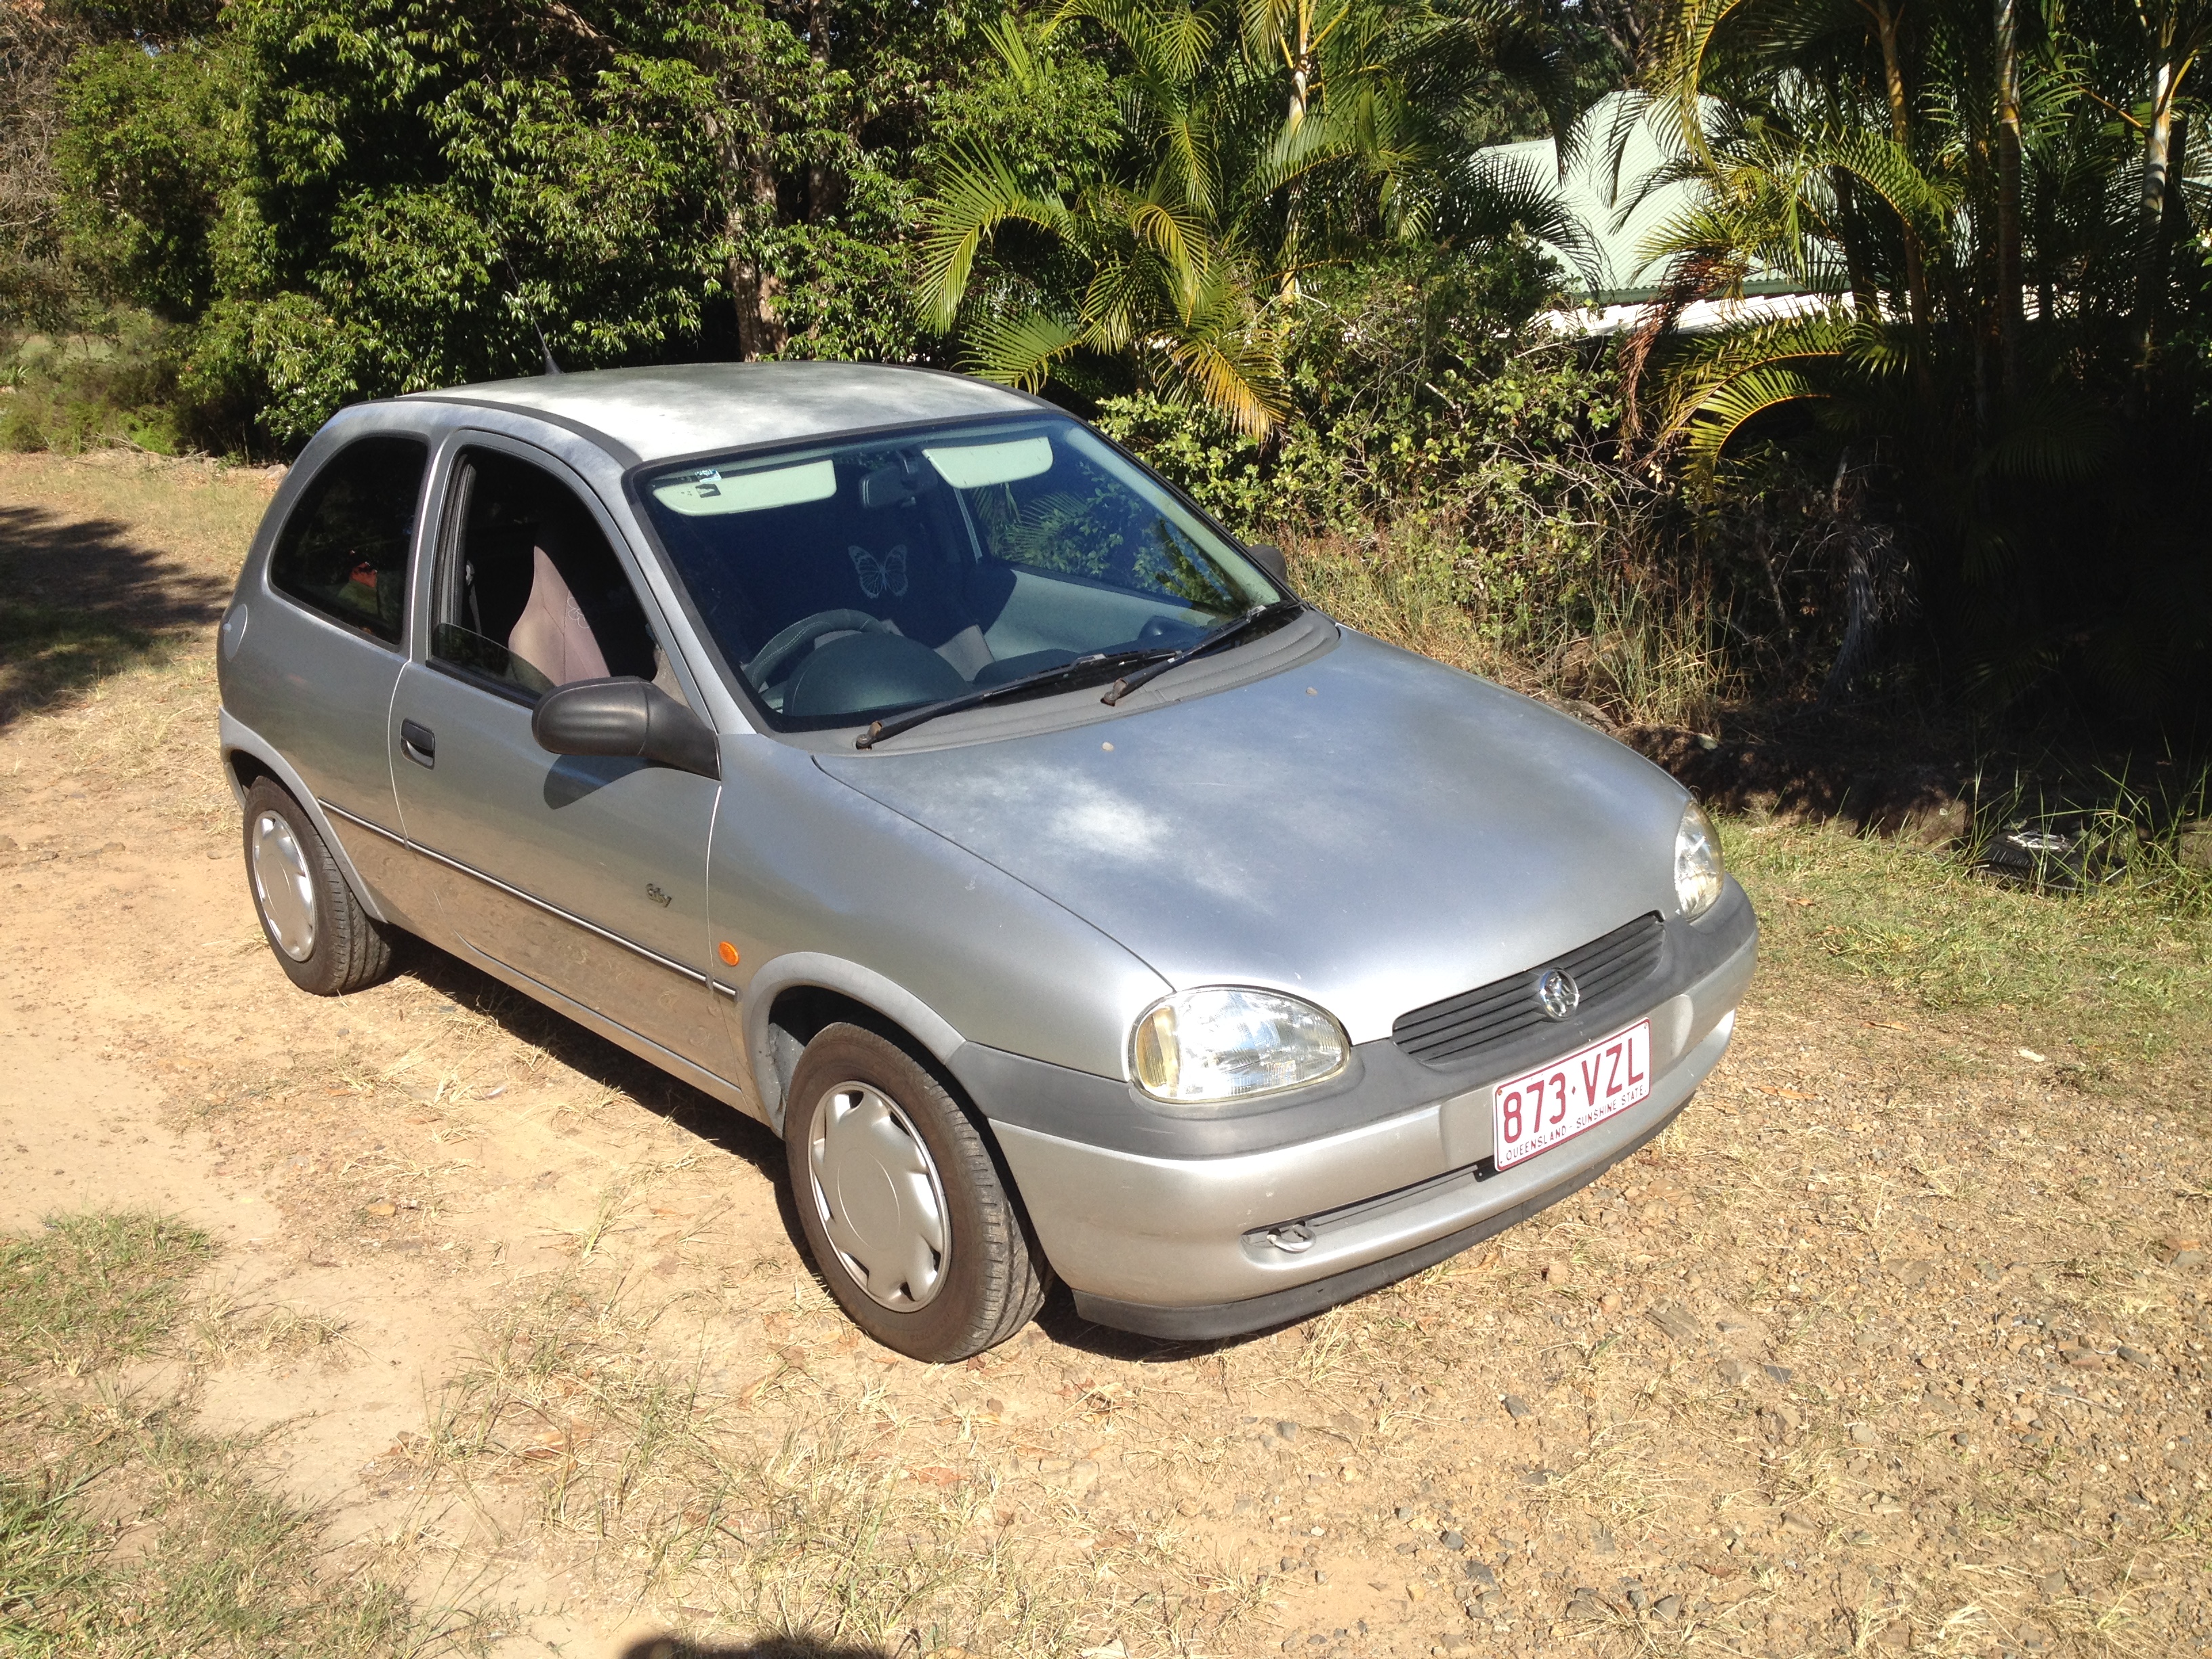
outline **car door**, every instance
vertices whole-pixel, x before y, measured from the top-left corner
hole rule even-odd
[[[708,990],[706,869],[719,786],[713,779],[629,759],[554,757],[533,741],[530,720],[539,696],[556,684],[634,673],[683,696],[613,526],[588,489],[554,458],[492,434],[465,434],[448,473],[420,655],[401,672],[387,734],[398,805],[409,842],[435,866],[434,879],[447,924],[465,945],[719,1076],[732,1071],[727,1038]]]

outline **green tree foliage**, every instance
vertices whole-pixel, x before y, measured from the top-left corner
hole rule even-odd
[[[63,83],[70,118],[57,160],[64,185],[64,220],[78,260],[109,276],[118,291],[167,321],[196,318],[218,297],[217,264],[234,267],[244,251],[227,234],[230,186],[244,162],[240,124],[232,118],[245,94],[237,54],[187,39],[151,52],[131,40],[105,42],[78,54]]]
[[[1666,504],[1661,491],[1619,465],[1617,375],[1608,357],[1544,326],[1536,314],[1559,299],[1555,270],[1531,240],[1510,238],[1481,249],[1395,248],[1361,264],[1314,271],[1283,348],[1289,418],[1265,441],[1238,430],[1219,410],[1146,390],[1105,398],[1096,413],[1099,426],[1171,477],[1219,518],[1249,536],[1297,544],[1306,590],[1360,626],[1380,587],[1395,618],[1446,613],[1494,651],[1525,658],[1557,650],[1563,636],[1600,629],[1625,562],[1656,550]]]
[[[560,0],[238,0],[205,27],[150,46],[145,34],[81,54],[64,86],[70,117],[64,160],[76,254],[110,291],[180,325],[183,385],[206,437],[233,445],[297,445],[342,402],[535,369],[545,347],[569,368],[707,355],[912,356],[916,338],[900,294],[900,246],[913,210],[908,159],[958,61],[967,10],[890,3],[569,5]]]

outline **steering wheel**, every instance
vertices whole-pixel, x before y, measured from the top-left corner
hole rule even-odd
[[[771,685],[790,660],[822,635],[839,632],[887,632],[890,623],[854,609],[830,609],[804,617],[777,632],[743,668],[756,686]]]

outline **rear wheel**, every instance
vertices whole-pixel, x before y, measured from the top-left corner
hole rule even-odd
[[[250,887],[265,937],[280,966],[296,986],[316,995],[339,995],[366,988],[389,973],[392,954],[390,936],[362,908],[313,821],[291,794],[268,777],[257,780],[247,793],[244,821],[245,856]]]
[[[1028,1322],[1043,1301],[1047,1271],[1030,1250],[1018,1212],[977,1127],[929,1070],[894,1042],[855,1025],[836,1023],[823,1030],[805,1050],[788,1091],[785,1133],[787,1162],[802,1228],[828,1287],[850,1317],[878,1342],[913,1358],[939,1363],[958,1360],[1006,1340]]]

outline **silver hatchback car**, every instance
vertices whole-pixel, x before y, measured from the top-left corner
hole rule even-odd
[[[1660,1132],[1721,1058],[1755,961],[1756,921],[1684,789],[1626,748],[1533,702],[1344,628],[1293,596],[1274,549],[1246,546],[1088,427],[1037,399],[956,375],[887,367],[778,363],[575,374],[414,395],[346,409],[313,440],[270,507],[221,628],[222,750],[243,809],[246,872],[276,960],[303,990],[340,994],[375,980],[401,932],[443,947],[780,1133],[806,1240],[829,1290],[871,1336],[913,1357],[949,1361],[1006,1339],[1061,1279],[1085,1317],[1168,1339],[1208,1339],[1289,1322],[1447,1258],[1570,1194]]]

